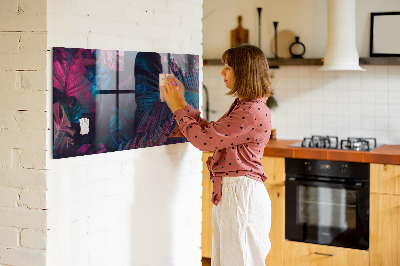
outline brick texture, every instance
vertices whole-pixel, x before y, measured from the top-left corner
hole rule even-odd
[[[189,252],[179,253],[188,255],[173,258],[175,252],[156,254],[153,258],[153,265],[161,265],[166,261],[178,262],[174,265],[194,265],[198,262],[200,233],[196,231],[200,226],[194,222],[183,224],[197,232],[197,240],[176,230],[171,233],[179,237],[169,238],[171,228],[178,228],[174,225],[158,228],[157,240],[147,230],[135,234],[138,238],[126,233],[135,226],[129,213],[135,212],[144,217],[147,209],[167,220],[175,220],[165,210],[173,196],[173,184],[179,180],[201,179],[200,174],[201,169],[194,162],[202,157],[192,150],[187,150],[187,144],[167,148],[163,147],[89,156],[67,160],[51,160],[51,108],[51,47],[56,46],[122,50],[201,54],[201,32],[202,0],[139,0],[131,1],[121,0],[67,1],[53,0],[1,0],[0,7],[0,101],[0,265],[46,265],[46,256],[48,265],[67,265],[68,261],[75,265],[143,265],[140,256],[148,256],[147,241],[160,244],[152,248],[162,250],[178,238],[179,250],[196,250],[194,255]],[[189,202],[201,202],[199,184],[191,182],[192,186],[184,185],[186,191],[189,186],[196,192],[185,198]],[[160,202],[143,191],[150,186]],[[153,158],[164,163],[161,170],[151,162]],[[185,149],[185,166],[178,163]],[[137,205],[131,200],[136,197],[142,204]],[[65,247],[59,243],[72,243],[71,247]],[[144,179],[144,169],[151,169]],[[162,179],[162,175],[172,176],[172,179]],[[173,156],[174,166],[168,165]],[[141,255],[131,254],[133,249]],[[133,190],[133,180],[138,181]],[[46,251],[46,244],[53,248]],[[150,235],[149,241],[144,235]],[[147,198],[148,202],[140,201]]]
[[[46,230],[46,212],[39,210],[30,210],[20,207],[22,208],[0,208],[0,217],[3,219],[0,219],[0,226],[9,227],[27,228],[31,229]]]
[[[45,231],[23,229],[21,232],[21,246],[23,247],[37,249],[42,249],[42,250],[46,249],[46,236]]]
[[[45,252],[44,252],[40,250],[33,250],[17,248],[10,248],[0,247],[0,253],[1,263],[4,265],[22,265],[37,266],[41,266],[46,265],[46,263]]]
[[[19,243],[19,233],[18,229],[14,228],[8,228],[0,227],[0,247],[18,247]]]
[[[63,255],[63,248],[57,246],[57,241],[72,242],[73,265],[200,265],[201,252],[199,248],[200,244],[201,202],[201,154],[188,144],[150,148],[48,161],[48,192],[49,226],[47,245]],[[202,46],[202,0],[137,0],[133,1],[119,0],[95,0],[93,1],[80,1],[78,6],[59,1],[50,1],[48,7],[48,39],[49,47],[57,46],[115,50],[199,54],[201,62]],[[55,257],[51,251],[47,258],[56,266],[70,257]],[[51,110],[48,108],[48,121],[51,121]],[[155,255],[151,250],[163,250]],[[59,205],[65,207],[64,211],[60,210]],[[186,217],[192,217],[190,223]],[[151,262],[145,257],[152,257]],[[188,208],[188,204],[196,207]],[[171,242],[174,248],[170,250]]]
[[[1,0],[0,5],[0,132],[0,265],[38,265],[42,266],[46,264],[45,242],[47,225],[46,200],[46,138],[45,133],[47,129],[46,117],[47,61],[47,22],[46,18],[47,0],[30,1],[24,0]]]
[[[25,169],[21,168],[15,169],[0,169],[0,186],[7,186],[15,188],[46,189],[46,170],[34,169]]]
[[[4,187],[0,187],[0,207],[14,208],[18,206],[17,205],[19,198],[18,191],[16,188]]]
[[[30,209],[45,209],[46,207],[46,191],[44,190],[40,190],[22,189],[19,195],[20,199],[19,204]]]

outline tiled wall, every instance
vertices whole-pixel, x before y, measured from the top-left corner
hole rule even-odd
[[[366,72],[341,71],[337,72],[325,72],[319,71],[318,67],[282,67],[274,72],[276,96],[279,106],[273,113],[273,126],[277,128],[278,136],[282,138],[299,138],[312,135],[336,135],[340,138],[355,137],[376,137],[379,143],[392,144],[400,144],[400,66],[377,66],[365,65]]]
[[[364,65],[366,71],[362,72],[343,71],[333,72],[326,72],[320,71],[318,66],[282,66],[278,69],[271,69],[275,94],[279,106],[272,111],[272,126],[277,129],[277,137],[283,139],[299,139],[313,135],[334,135],[340,138],[355,137],[376,137],[378,142],[382,144],[400,144],[400,66],[376,65]],[[208,66],[204,68],[204,84],[210,89],[210,110],[216,110],[216,114],[211,114],[212,121],[219,118],[227,109],[233,99],[224,95],[226,90],[219,72],[222,67]]]

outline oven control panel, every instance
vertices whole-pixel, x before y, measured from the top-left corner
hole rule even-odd
[[[326,163],[322,163],[318,164],[319,170],[322,173],[330,173],[332,171],[332,167],[331,163],[327,162]]]
[[[286,158],[286,162],[285,166],[286,170],[286,174],[304,176],[321,176],[341,178],[369,179],[369,164],[367,163],[348,162],[338,161],[316,160],[298,159]]]

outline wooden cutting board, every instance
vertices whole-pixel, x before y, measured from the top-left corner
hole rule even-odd
[[[239,44],[241,44],[248,43],[249,37],[249,31],[241,26],[242,17],[240,16],[238,16],[238,27],[236,28],[237,29],[231,30],[231,48],[235,47]]]

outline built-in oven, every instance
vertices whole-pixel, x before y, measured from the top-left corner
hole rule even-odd
[[[365,163],[299,159],[287,158],[285,162],[286,175],[285,216],[285,238],[289,240],[335,246],[367,250],[369,246],[369,164]]]

